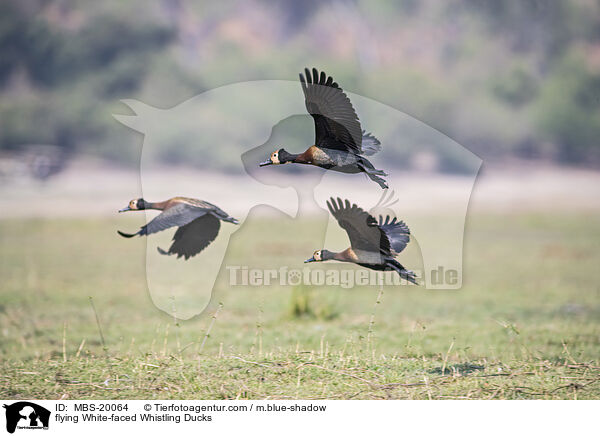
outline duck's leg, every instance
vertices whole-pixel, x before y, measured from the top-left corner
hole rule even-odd
[[[357,164],[360,169],[372,180],[379,184],[384,190],[388,188],[387,182],[382,178],[377,176],[388,176],[384,171],[376,169],[369,160],[361,156]]]
[[[397,272],[400,276],[402,278],[418,286],[418,284],[416,280],[416,276],[414,272],[407,269],[397,261],[394,259],[386,259],[386,265]]]

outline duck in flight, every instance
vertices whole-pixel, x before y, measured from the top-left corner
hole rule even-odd
[[[394,258],[405,249],[410,239],[410,231],[405,223],[394,218],[380,216],[378,222],[373,216],[356,205],[344,200],[331,198],[327,203],[329,210],[339,224],[347,233],[350,240],[351,246],[342,252],[336,253],[324,249],[315,251],[312,257],[306,260],[305,263],[332,260],[354,263],[361,266],[375,270],[386,271],[391,270],[395,271],[403,278],[414,284],[418,284],[414,272],[408,270]]]
[[[185,260],[196,255],[209,245],[217,236],[220,229],[220,221],[229,222],[235,224],[239,224],[238,220],[230,216],[218,207],[208,202],[192,198],[180,197],[175,197],[165,201],[153,203],[146,201],[142,198],[131,200],[127,206],[118,212],[152,209],[163,211],[147,224],[141,227],[139,231],[133,234],[118,231],[118,234],[126,238],[130,238],[137,235],[141,236],[148,235],[173,227],[179,227],[174,235],[172,244],[168,252],[157,246],[159,253],[165,255],[176,255],[178,259],[183,256]]]
[[[311,146],[304,152],[300,154],[291,154],[282,148],[273,152],[267,161],[260,163],[260,166],[294,163],[318,166],[330,170],[346,173],[364,173],[384,189],[388,187],[387,183],[381,176],[386,176],[386,172],[376,169],[366,157],[381,150],[380,142],[373,136],[362,129],[357,115],[349,99],[332,77],[313,68],[312,72],[305,68],[306,77],[300,72],[300,80],[305,98],[306,109],[313,118],[315,126],[315,144]]]

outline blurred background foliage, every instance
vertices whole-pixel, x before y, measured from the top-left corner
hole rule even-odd
[[[332,75],[346,90],[375,99],[411,115],[446,134],[486,160],[530,159],[600,167],[600,0],[524,0],[376,1],[372,0],[302,1],[286,0],[275,3],[264,0],[209,2],[178,0],[143,1],[37,0],[3,0],[0,4],[0,154],[13,154],[32,144],[50,144],[72,155],[91,154],[121,165],[134,165],[139,161],[140,137],[115,121],[111,113],[128,113],[118,100],[131,97],[165,109],[209,89],[235,82],[265,79],[295,80],[303,67],[315,65]],[[207,166],[193,138],[175,134],[166,151],[157,155],[158,162]],[[460,162],[449,161],[440,170],[460,170]],[[211,168],[227,163],[225,156],[210,160]],[[407,150],[398,150],[395,162],[400,165]],[[211,153],[220,153],[227,148],[211,147]]]

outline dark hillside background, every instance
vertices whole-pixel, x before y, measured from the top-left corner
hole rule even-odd
[[[448,135],[489,162],[503,162],[514,158],[600,168],[600,2],[593,0],[558,0],[550,2],[529,0],[475,0],[378,2],[367,0],[345,1],[263,1],[195,2],[182,0],[132,1],[4,0],[0,5],[0,157],[18,157],[35,146],[48,145],[63,158],[84,154],[132,167],[138,163],[140,138],[112,118],[111,113],[128,113],[118,100],[131,97],[165,109],[211,88],[235,82],[264,79],[296,80],[303,66],[317,66],[332,75],[346,90],[377,100],[413,116]],[[189,163],[202,166],[197,147],[174,140],[161,155],[170,164]],[[411,166],[399,149],[395,165]]]

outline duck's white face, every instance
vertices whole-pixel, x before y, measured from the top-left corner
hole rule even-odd
[[[287,155],[284,149],[282,148],[271,153],[269,159],[259,164],[260,167],[272,165],[277,165],[290,162],[290,160],[286,160]],[[282,155],[283,152],[283,157]]]
[[[315,251],[312,257],[304,261],[304,263],[317,262],[323,261],[322,250],[318,250],[316,251]]]
[[[270,159],[272,164],[277,165],[281,163],[279,159],[279,150],[275,151],[271,154]]]
[[[128,211],[137,210],[141,210],[144,208],[142,202],[142,205],[139,205],[138,202],[141,199],[132,199],[128,204],[128,206],[118,211],[119,213]]]

